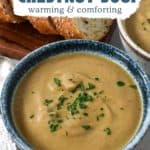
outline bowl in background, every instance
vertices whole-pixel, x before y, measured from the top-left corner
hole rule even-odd
[[[66,41],[62,41],[46,45],[36,50],[30,54],[20,61],[20,62],[11,73],[8,77],[4,85],[1,96],[1,110],[3,118],[6,128],[10,134],[12,138],[16,143],[21,150],[32,150],[32,148],[24,139],[19,133],[14,124],[12,116],[12,110],[13,96],[15,92],[15,90],[21,79],[25,76],[28,71],[40,63],[40,62],[49,58],[60,54],[77,53],[93,54],[98,56],[102,56],[107,58],[119,65],[130,74],[137,84],[139,90],[141,95],[142,111],[141,122],[139,127],[136,132],[130,140],[124,147],[124,150],[128,150],[134,148],[137,143],[141,140],[144,135],[150,124],[150,82],[147,76],[142,70],[137,63],[132,60],[127,54],[112,46],[104,43],[85,40],[64,40]]]
[[[126,52],[134,58],[143,68],[150,77],[150,53],[147,52],[136,44],[130,37],[127,32],[125,28],[124,21],[122,20],[117,20],[117,23],[119,28],[120,36],[121,40]]]

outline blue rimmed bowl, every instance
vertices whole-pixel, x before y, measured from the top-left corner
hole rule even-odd
[[[16,88],[20,81],[25,75],[27,72],[38,64],[45,60],[49,58],[60,54],[69,53],[87,53],[94,54],[106,57],[107,58],[118,64],[132,76],[137,84],[142,98],[141,100],[143,109],[140,127],[132,138],[128,143],[128,144],[124,146],[123,150],[128,150],[134,148],[144,135],[150,124],[150,82],[147,76],[142,70],[137,63],[133,61],[130,57],[123,52],[116,48],[110,45],[103,43],[85,40],[64,40],[66,41],[62,41],[46,45],[36,50],[27,56],[21,61],[20,62],[11,73],[7,79],[4,85],[1,96],[1,110],[3,118],[3,120],[8,131],[12,137],[13,139],[21,150],[31,150],[32,148],[23,138],[19,133],[15,127],[12,117],[12,109],[13,95]]]

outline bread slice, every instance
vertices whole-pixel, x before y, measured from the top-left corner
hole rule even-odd
[[[21,17],[17,16],[16,17],[13,13],[13,10],[8,0],[0,0],[0,21],[4,22],[15,23],[19,23],[23,21],[23,19]]]
[[[47,17],[43,18],[45,17],[36,17],[30,16],[26,16],[22,18],[29,20],[28,21],[33,25],[33,27],[39,31],[40,33],[45,34],[58,34],[55,28],[55,27],[49,18],[50,17],[45,18]],[[10,1],[12,8],[13,6],[13,4],[14,0],[9,0],[9,3]]]
[[[55,27],[51,21],[51,20],[48,16],[47,18],[41,17],[34,17],[28,16],[27,18],[31,24],[32,24],[34,28],[38,30],[40,33],[45,34],[55,34],[56,35],[57,34],[58,36],[58,33],[55,28]]]
[[[109,19],[100,19],[82,18],[77,18],[59,17],[54,17],[52,19],[56,27],[56,29],[59,33],[61,35],[65,37],[65,39],[79,38],[83,39],[96,40],[100,40],[108,33],[113,22],[113,20]]]

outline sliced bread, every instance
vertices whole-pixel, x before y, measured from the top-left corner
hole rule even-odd
[[[41,17],[34,17],[28,16],[27,18],[31,24],[32,24],[34,28],[38,30],[40,33],[45,34],[58,34],[58,33],[55,28],[55,27],[51,21],[51,20],[48,16],[47,18]]]
[[[56,29],[59,33],[61,35],[65,37],[65,39],[77,38],[93,40],[100,40],[108,33],[113,22],[113,20],[109,19],[101,19],[77,18],[71,18],[73,19],[66,17],[56,17],[52,18],[52,20],[54,23],[56,27]]]
[[[0,0],[0,21],[4,22],[15,23],[19,23],[23,21],[23,19],[21,17],[17,16],[14,15],[13,10],[11,6],[11,5],[8,0]]]
[[[58,34],[55,28],[55,27],[51,21],[52,20],[48,18],[50,17],[39,17],[27,16],[23,18],[26,19],[32,24],[34,28],[38,30],[41,34]],[[14,0],[9,0],[13,8],[13,4]]]

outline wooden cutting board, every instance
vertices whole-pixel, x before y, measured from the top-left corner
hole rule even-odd
[[[58,35],[45,35],[41,34],[35,29],[32,26],[29,22],[26,22],[18,24],[14,24],[4,23],[0,22],[0,54],[3,55],[13,58],[17,59],[21,59],[22,58],[29,53],[35,49],[45,44],[53,42],[60,40],[64,40],[62,39],[64,38]],[[105,38],[102,41],[108,42],[114,29],[115,23],[112,26],[112,28]]]

